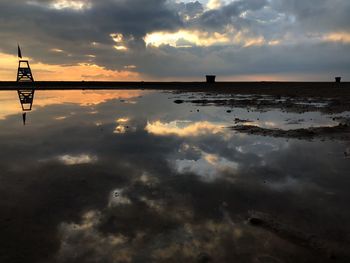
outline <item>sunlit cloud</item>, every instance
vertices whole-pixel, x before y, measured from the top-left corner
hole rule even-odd
[[[148,122],[145,128],[146,131],[153,134],[158,135],[166,136],[167,135],[174,135],[182,137],[193,136],[197,136],[209,134],[215,134],[223,132],[223,124],[219,123],[213,123],[206,121],[193,122],[189,121],[183,121],[178,120],[167,123],[159,121],[152,122]]]
[[[70,9],[78,11],[88,9],[92,6],[91,5],[90,1],[86,0],[55,0],[50,6],[51,8],[59,10],[66,9]]]
[[[115,49],[119,51],[127,51],[128,49],[125,45],[124,37],[123,34],[119,33],[113,33],[109,35],[111,36],[111,37],[116,44],[114,46]]]
[[[87,9],[90,9],[92,6],[91,0],[61,0],[45,1],[35,0],[31,0],[26,2],[26,4],[36,6],[46,7],[50,9],[58,10],[58,11],[62,10],[62,11],[66,10],[79,11],[83,11]]]
[[[64,50],[56,48],[52,48],[51,50],[50,48],[50,51],[58,53],[63,53],[64,51]]]
[[[135,69],[138,67],[134,65],[127,65],[123,67],[126,69]]]
[[[260,121],[250,121],[241,123],[241,125],[248,126],[257,126],[263,128],[276,128],[282,125],[278,123],[273,121],[262,121],[258,120]]]
[[[244,44],[244,47],[255,46],[263,46],[261,45],[265,44],[265,39],[262,37],[258,37],[256,38],[251,38],[246,40]]]
[[[54,118],[56,120],[64,120],[68,117],[66,116],[59,116]]]
[[[119,43],[123,41],[123,34],[119,33],[111,33],[110,36],[112,37],[113,41],[116,41],[114,42]]]
[[[63,155],[56,158],[61,162],[66,165],[72,165],[87,164],[96,162],[99,159],[95,156],[89,155],[88,154],[74,155],[70,155],[66,154],[68,155]]]
[[[268,41],[262,36],[251,36],[248,31],[237,31],[233,28],[228,27],[226,32],[222,33],[216,32],[209,32],[194,30],[180,30],[176,32],[157,32],[151,33],[146,35],[144,39],[147,46],[151,45],[152,46],[158,47],[162,45],[168,45],[179,48],[183,48],[195,46],[201,46],[206,47],[218,45],[239,45],[243,47],[258,46],[267,45],[271,45],[271,46],[280,44],[280,40],[274,40]]]
[[[232,43],[243,46],[244,47],[256,46],[260,46],[265,45],[270,43],[268,42],[267,42],[263,36],[250,36],[249,32],[245,31],[238,31],[232,30],[231,35],[231,43]],[[278,42],[272,42],[276,44]]]
[[[126,117],[122,118],[119,118],[115,121],[118,123],[125,123],[129,121],[130,119]]]
[[[325,41],[334,42],[339,42],[347,44],[350,44],[350,33],[344,32],[339,32],[337,33],[330,33],[324,36],[323,38]]]
[[[122,118],[120,118],[116,120],[117,125],[113,132],[113,133],[117,134],[121,134],[125,133],[127,128],[126,124],[128,123],[130,119],[126,117]]]
[[[270,40],[269,42],[268,40],[268,45],[272,46],[276,46],[282,43],[281,42],[280,40]]]
[[[114,48],[119,51],[126,51],[127,49],[127,47],[125,46],[119,45],[115,45]]]
[[[222,0],[209,0],[207,4],[207,8],[210,9],[217,9],[222,6]]]
[[[220,33],[216,32],[212,33],[202,31],[194,30],[195,31],[189,30],[180,30],[176,32],[156,32],[147,34],[144,38],[146,45],[150,45],[158,47],[162,45],[169,45],[175,47],[191,47],[192,45],[201,46],[208,46],[229,43],[231,39],[225,34]],[[186,42],[188,44],[183,44],[182,42]]]
[[[126,132],[126,130],[125,126],[121,125],[120,125],[116,126],[116,127],[113,132],[113,133],[118,134],[122,134]]]

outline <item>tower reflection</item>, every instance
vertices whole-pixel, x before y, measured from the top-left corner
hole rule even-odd
[[[26,123],[26,113],[32,110],[32,108],[34,97],[35,90],[33,89],[18,89],[17,92],[18,92],[18,96],[20,101],[23,113],[22,112],[23,124],[24,126]]]
[[[33,89],[19,89],[18,91],[17,89],[19,99],[22,107],[23,112],[24,111],[31,111],[33,103],[34,96],[35,90]]]

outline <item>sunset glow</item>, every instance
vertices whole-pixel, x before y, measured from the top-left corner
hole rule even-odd
[[[23,55],[29,59],[33,69],[35,80],[147,80],[174,81],[202,80],[206,74],[216,74],[219,80],[237,79],[266,80],[268,76],[276,80],[285,79],[281,76],[292,76],[297,80],[331,80],[336,73],[346,79],[350,77],[348,61],[350,52],[350,31],[348,17],[349,1],[339,0],[336,5],[330,4],[330,0],[322,1],[317,9],[313,9],[313,4],[289,2],[285,0],[258,1],[254,0],[219,0],[179,1],[173,0],[148,2],[144,0],[117,1],[103,0],[35,0],[25,1],[21,4],[16,1],[4,0],[0,5],[1,10],[6,10],[2,19],[8,22],[0,23],[0,34],[2,41],[0,45],[0,80],[13,80],[16,69],[16,42],[20,44]],[[260,75],[264,79],[255,79]],[[329,71],[329,75],[323,74]]]
[[[125,70],[115,71],[117,70],[110,70],[95,64],[83,63],[75,65],[70,66],[58,65],[53,65],[41,63],[34,63],[36,62],[30,64],[34,75],[34,79],[43,81],[48,80],[61,80],[63,79],[68,81],[95,80],[110,80],[108,81],[124,79],[133,80],[140,80],[140,75],[136,72],[132,71],[128,71],[129,67],[125,67]],[[0,53],[0,72],[1,80],[16,80],[18,58],[14,56]],[[61,51],[56,51],[57,52],[63,52]]]
[[[0,263],[196,263],[205,263],[350,262],[350,215],[349,211],[350,125],[350,0],[0,0]]]

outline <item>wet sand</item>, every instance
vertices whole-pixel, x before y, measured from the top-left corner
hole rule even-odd
[[[286,138],[292,138],[306,140],[316,139],[316,138],[324,140],[325,139],[332,139],[348,141],[350,140],[350,126],[346,125],[339,124],[339,125],[332,127],[314,127],[306,129],[293,129],[289,130],[275,129],[271,129],[263,128],[253,125],[240,125],[232,127],[233,130],[243,133],[266,136]]]
[[[344,87],[336,87],[329,83],[327,88],[326,83],[304,83],[304,87],[302,83],[285,83],[279,86],[275,82],[270,85],[260,83],[261,86],[248,85],[244,87],[234,86],[232,88],[212,89],[206,91],[202,91],[201,95],[194,94],[200,90],[193,90],[192,95],[181,97],[185,92],[181,91],[173,91],[180,96],[180,97],[173,102],[177,104],[190,103],[200,106],[210,106],[223,107],[227,108],[227,113],[231,112],[233,108],[244,108],[250,111],[265,112],[273,110],[284,112],[302,114],[308,112],[318,112],[331,115],[338,114],[345,114],[350,111],[350,89],[344,85]],[[229,128],[241,133],[264,136],[310,140],[316,139],[350,141],[350,119],[348,114],[346,117],[336,117],[332,118],[336,123],[335,125],[293,129],[267,128],[254,125],[251,120],[246,120],[237,118],[233,119],[234,125]]]

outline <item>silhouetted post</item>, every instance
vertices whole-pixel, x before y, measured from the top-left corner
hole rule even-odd
[[[209,83],[215,83],[215,80],[216,76],[214,75],[206,75],[206,82]]]

